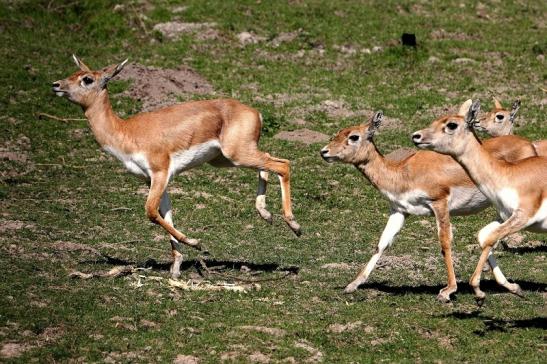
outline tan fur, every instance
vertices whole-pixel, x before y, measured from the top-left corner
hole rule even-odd
[[[160,225],[169,233],[174,241],[173,257],[177,257],[181,254],[175,249],[177,241],[199,249],[198,241],[188,238],[167,221],[159,209],[162,199],[166,198],[166,188],[172,173],[169,166],[174,163],[176,155],[211,142],[220,145],[218,149],[213,148],[194,165],[189,162],[187,167],[191,168],[205,162],[218,166],[233,166],[254,168],[262,172],[263,176],[259,178],[259,196],[257,196],[257,208],[261,216],[270,221],[271,215],[265,208],[265,198],[267,171],[271,171],[279,175],[281,183],[283,212],[285,221],[296,234],[300,235],[300,227],[296,222],[292,213],[290,193],[290,169],[288,160],[272,157],[258,149],[261,126],[261,116],[256,110],[232,99],[224,99],[186,102],[150,112],[137,114],[124,120],[117,116],[112,109],[106,87],[107,82],[123,69],[124,63],[107,67],[100,71],[92,71],[79,58],[73,57],[80,70],[69,77],[54,83],[53,91],[80,105],[83,109],[98,143],[107,150],[115,150],[115,153],[126,156],[137,156],[145,161],[148,170],[143,172],[150,185],[150,191],[146,204],[146,212],[151,221]],[[85,83],[86,79],[94,80],[89,85]],[[178,267],[174,267],[172,271],[178,272]]]
[[[372,141],[365,140],[365,136],[371,124],[348,127],[339,131],[329,144],[322,149],[322,157],[331,162],[336,161],[355,165],[375,187],[390,199],[393,208],[397,205],[397,201],[393,201],[390,196],[401,196],[414,191],[423,191],[427,196],[428,203],[424,203],[436,217],[438,228],[438,234],[447,271],[448,281],[447,287],[443,288],[439,294],[439,300],[448,301],[451,294],[457,290],[456,280],[452,260],[451,246],[452,238],[450,220],[450,214],[457,215],[475,213],[485,208],[488,204],[481,205],[479,201],[470,202],[478,205],[465,206],[466,209],[450,210],[450,201],[457,198],[458,191],[466,190],[470,194],[475,194],[482,196],[465,171],[452,157],[429,151],[417,151],[400,160],[394,160],[386,158],[379,152]],[[535,155],[534,151],[529,144],[514,136],[505,136],[497,138],[492,138],[484,142],[484,147],[499,156],[506,158],[511,161]],[[346,292],[350,292],[366,281],[370,268],[368,264],[346,288]],[[348,138],[354,135],[361,135],[361,145],[355,146]],[[444,120],[454,117],[462,119],[461,115],[443,117]]]
[[[492,152],[486,146],[486,142],[481,144],[472,131],[472,117],[467,117],[465,121],[461,116],[457,118],[452,117],[439,119],[433,122],[430,127],[416,132],[413,136],[415,143],[421,147],[431,149],[451,156],[460,163],[480,189],[491,201],[495,206],[504,222],[498,226],[491,224],[479,232],[479,243],[483,249],[479,262],[470,282],[475,291],[478,302],[482,304],[485,294],[481,291],[479,286],[482,269],[495,243],[506,236],[523,229],[535,231],[547,231],[547,212],[539,209],[543,203],[547,203],[547,158],[534,156],[518,161],[508,161],[497,159]],[[505,285],[512,293],[521,294],[519,285],[507,283]]]

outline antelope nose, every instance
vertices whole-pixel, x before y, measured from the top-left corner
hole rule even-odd
[[[422,136],[419,132],[417,132],[412,135],[412,140],[415,142],[419,142],[421,140]]]
[[[328,154],[328,149],[322,149],[320,152],[321,156],[326,156],[324,155]]]
[[[54,82],[52,85],[53,88],[59,88],[60,87],[60,83],[58,82]]]

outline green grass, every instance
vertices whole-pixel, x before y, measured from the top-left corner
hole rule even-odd
[[[381,130],[375,141],[384,152],[410,144],[410,133],[429,124],[445,106],[454,107],[469,97],[480,98],[488,109],[495,94],[507,105],[518,96],[523,100],[517,133],[531,139],[545,138],[544,106],[547,73],[541,56],[547,50],[545,23],[547,7],[542,1],[422,2],[282,1],[185,1],[186,11],[173,15],[177,1],[124,1],[122,10],[114,11],[115,1],[1,1],[0,6],[0,143],[8,149],[19,141],[28,161],[1,160],[0,204],[2,208],[0,241],[2,276],[0,283],[0,346],[15,342],[29,349],[5,361],[86,362],[170,362],[179,354],[193,355],[210,364],[232,355],[237,362],[249,362],[258,351],[274,362],[304,362],[317,354],[300,343],[319,350],[323,362],[507,362],[541,362],[545,359],[546,281],[545,240],[538,247],[496,252],[505,274],[524,286],[526,301],[498,289],[488,273],[484,285],[488,295],[485,307],[478,309],[466,282],[479,259],[474,234],[495,216],[493,210],[465,218],[454,218],[456,270],[461,287],[453,303],[442,305],[434,298],[446,279],[432,218],[411,218],[386,256],[409,257],[404,265],[376,269],[366,287],[349,296],[341,291],[373,253],[387,217],[388,203],[350,166],[324,164],[319,157],[320,144],[308,146],[272,138],[279,131],[299,128],[290,122],[301,114],[309,128],[331,135],[344,126],[363,122],[361,117],[335,118],[312,108],[327,100],[344,100],[352,110],[383,109],[388,117],[401,120],[399,127]],[[294,237],[276,212],[273,226],[261,221],[253,208],[257,174],[249,170],[200,168],[179,176],[170,186],[182,192],[172,195],[176,225],[208,246],[212,260],[248,265],[259,279],[281,278],[282,272],[266,270],[266,264],[298,268],[298,274],[261,283],[261,289],[244,294],[229,292],[185,292],[168,287],[169,245],[160,228],[149,223],[144,214],[143,182],[125,173],[119,163],[100,151],[85,121],[61,122],[36,118],[37,111],[69,118],[83,118],[81,109],[51,94],[50,83],[73,73],[72,52],[96,69],[129,57],[132,62],[173,69],[184,62],[210,81],[218,96],[234,97],[263,111],[266,120],[261,149],[292,161],[292,185],[295,215],[305,231],[301,238]],[[217,22],[218,39],[198,40],[191,33],[171,42],[152,31],[153,24],[178,19],[185,22]],[[138,275],[109,279],[76,280],[68,277],[72,270],[87,272],[111,269],[117,261],[142,267],[150,265],[158,268],[140,272],[142,286],[137,287]],[[130,115],[141,107],[131,99],[113,96],[116,111]],[[279,185],[272,177],[267,198],[270,211],[280,212]],[[418,50],[403,49],[395,42],[404,31],[417,34]],[[267,40],[240,48],[236,35],[250,30]],[[195,252],[189,251],[181,280],[196,277]],[[286,330],[279,336],[241,329],[245,324]],[[273,47],[270,41],[281,33],[299,31],[295,40]],[[357,49],[382,47],[381,52],[342,54],[337,47],[344,45]],[[359,322],[354,330],[335,333],[328,326]],[[275,105],[267,95],[303,95]],[[112,82],[110,93],[115,95],[128,88],[128,82]],[[326,263],[346,263],[350,269],[323,269]],[[221,272],[249,278],[228,264]],[[527,234],[524,245],[543,236]],[[457,64],[456,58],[472,58],[475,62]],[[447,32],[443,40],[434,35],[442,28]],[[68,243],[80,244],[77,249],[65,249]],[[215,274],[209,280],[226,280]]]

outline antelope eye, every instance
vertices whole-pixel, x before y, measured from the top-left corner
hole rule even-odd
[[[458,124],[453,122],[449,122],[446,126],[449,130],[453,130],[457,129],[458,125]]]
[[[496,114],[496,119],[501,121],[502,120],[504,119],[504,115],[502,114],[498,114],[497,116]]]
[[[350,137],[349,135],[349,140],[353,141],[354,142],[358,141],[360,137],[359,135],[351,135]]]
[[[95,81],[90,77],[86,76],[82,79],[84,83],[84,84],[89,85],[93,83]]]

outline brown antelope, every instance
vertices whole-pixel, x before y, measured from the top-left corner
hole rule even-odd
[[[141,113],[124,120],[117,116],[112,109],[107,90],[107,83],[122,70],[127,61],[94,72],[74,55],[75,64],[81,69],[69,77],[53,83],[53,91],[59,96],[63,96],[82,107],[97,141],[102,148],[120,160],[129,171],[145,178],[150,188],[145,207],[148,218],[165,229],[170,235],[173,259],[170,271],[173,277],[179,277],[182,260],[182,243],[201,251],[201,244],[195,239],[190,239],[174,227],[170,200],[166,190],[168,182],[181,172],[206,163],[219,167],[245,167],[258,169],[258,188],[256,200],[256,208],[262,218],[271,223],[272,215],[266,208],[266,189],[269,171],[276,173],[280,179],[284,220],[296,235],[300,235],[301,230],[292,213],[290,191],[290,168],[288,160],[276,158],[258,149],[262,119],[259,112],[235,100],[225,99],[186,102],[150,112]]]
[[[476,187],[460,165],[449,156],[429,151],[418,151],[401,160],[391,160],[384,157],[375,146],[373,137],[383,118],[382,111],[374,115],[370,124],[349,127],[339,131],[329,144],[321,150],[321,156],[328,162],[339,162],[352,164],[390,201],[390,216],[379,241],[376,252],[354,280],[346,286],[345,293],[354,292],[361,284],[365,283],[385,249],[391,245],[395,237],[401,229],[408,215],[434,215],[436,219],[439,239],[447,271],[448,279],[447,286],[441,290],[437,298],[443,302],[449,302],[451,294],[457,291],[457,285],[453,267],[451,245],[452,241],[452,230],[449,215],[466,215],[476,213],[489,206],[489,201]],[[485,147],[502,155],[508,145],[518,144],[532,156],[533,152],[528,142],[512,136],[505,136],[485,141]],[[498,283],[510,289],[511,287],[496,264],[495,258],[491,255],[488,259]],[[460,107],[460,113],[468,109],[469,100]]]
[[[477,99],[471,106],[467,114],[441,118],[433,122],[430,127],[416,132],[412,136],[413,141],[419,148],[428,149],[451,156],[466,170],[479,189],[490,201],[496,209],[503,222],[494,221],[479,231],[478,238],[482,251],[477,267],[469,281],[474,290],[477,301],[481,306],[486,296],[480,289],[480,279],[483,268],[496,242],[508,235],[524,229],[537,232],[547,232],[547,158],[538,156],[530,157],[513,163],[495,158],[486,146],[486,142],[481,142],[476,136],[473,125],[481,105]],[[518,285],[513,283],[506,286],[513,294],[522,295],[522,291]]]
[[[514,123],[516,116],[521,104],[520,100],[518,99],[513,102],[511,110],[504,109],[499,100],[495,97],[493,98],[494,104],[494,108],[485,115],[474,122],[474,126],[476,130],[483,131],[492,136],[500,136],[513,134]],[[540,140],[531,142],[535,150],[537,155],[547,156],[547,140]]]

